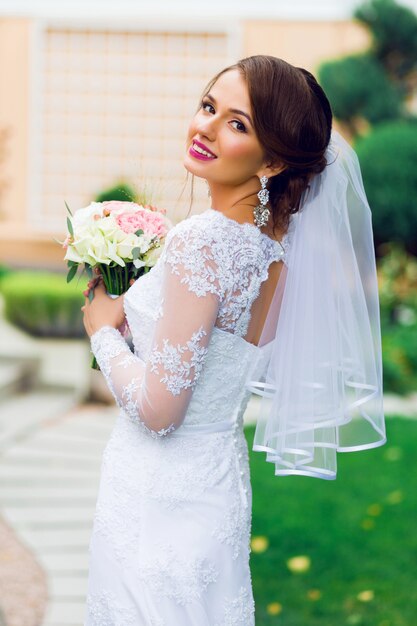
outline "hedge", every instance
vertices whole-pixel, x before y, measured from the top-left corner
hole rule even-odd
[[[55,337],[85,337],[85,332],[82,320],[82,313],[80,309],[84,301],[83,291],[86,287],[87,279],[83,278],[67,285],[65,275],[48,272],[26,271],[13,271],[2,278],[0,288],[5,304],[4,312],[6,319],[34,336]]]
[[[400,121],[378,125],[364,138],[358,140],[354,147],[357,152],[361,167],[365,187],[372,213],[375,242],[377,246],[385,242],[396,241],[404,243],[408,251],[417,255],[417,123]]]

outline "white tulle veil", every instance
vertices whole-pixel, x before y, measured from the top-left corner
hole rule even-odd
[[[364,190],[357,155],[339,133],[334,130],[326,154],[327,166],[321,174],[315,176],[303,197],[300,211],[290,217],[288,262],[283,267],[260,341],[261,364],[256,371],[263,372],[262,376],[253,375],[246,385],[251,391],[261,396],[253,449],[267,452],[267,461],[275,463],[275,475],[299,474],[329,479],[336,477],[336,453],[373,448],[386,441],[383,407],[381,341],[378,290],[372,230],[371,213]]]

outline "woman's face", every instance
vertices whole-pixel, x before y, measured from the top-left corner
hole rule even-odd
[[[246,82],[238,70],[230,70],[220,76],[202,101],[201,106],[191,121],[188,132],[184,165],[190,173],[206,179],[209,183],[233,186],[241,185],[259,173],[264,167],[264,157],[262,148],[256,136],[252,121],[252,114]]]

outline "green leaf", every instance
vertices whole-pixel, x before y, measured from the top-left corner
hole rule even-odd
[[[87,275],[89,279],[93,278],[93,274],[92,267],[86,263],[85,264],[85,270]]]
[[[64,201],[65,203],[65,207],[66,205],[67,210],[72,217],[73,215],[66,201]]]
[[[73,279],[76,274],[78,266],[76,265],[71,267],[67,275],[66,281],[68,283]]]
[[[144,231],[141,229],[137,229],[139,230],[135,231],[135,235],[138,236],[142,235],[143,233],[144,235]]]
[[[69,268],[75,266],[73,265],[78,265],[78,263],[74,261],[70,260],[68,260],[67,263],[67,265]]]
[[[94,291],[92,288],[89,292],[88,297],[90,304],[94,298]]]
[[[139,258],[140,254],[140,248],[138,247],[134,247],[132,251],[132,256],[133,260],[137,260]]]
[[[73,228],[72,223],[69,217],[67,217],[67,224],[68,230],[71,236],[74,236]]]

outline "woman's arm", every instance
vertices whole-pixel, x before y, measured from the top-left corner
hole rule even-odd
[[[161,297],[161,314],[156,323],[150,352],[146,363],[132,353],[118,330],[110,325],[104,325],[91,335],[91,346],[109,387],[119,406],[134,420],[143,426],[154,436],[165,435],[179,426],[184,418],[196,383],[200,375],[207,352],[207,348],[217,316],[220,302],[220,290],[216,276],[216,265],[209,245],[202,245],[200,240],[186,240],[173,237],[164,257],[164,273]]]

